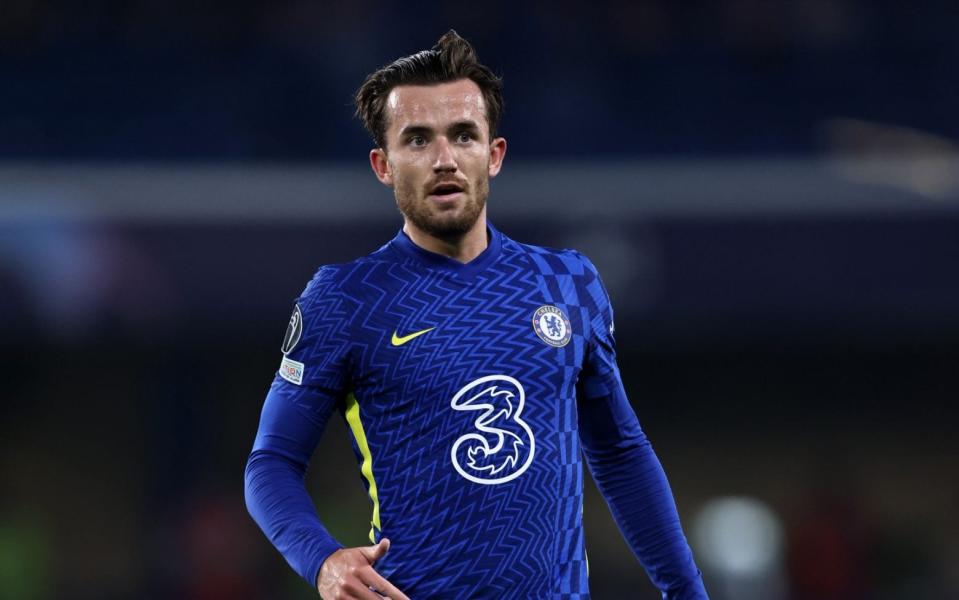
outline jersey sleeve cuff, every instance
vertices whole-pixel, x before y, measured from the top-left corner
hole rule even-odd
[[[306,572],[300,574],[311,586],[315,590],[317,589],[319,573],[322,566],[329,556],[338,550],[345,547],[334,540],[321,544],[312,560],[307,566]]]

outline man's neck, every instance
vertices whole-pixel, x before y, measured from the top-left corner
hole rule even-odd
[[[477,219],[473,227],[461,236],[456,238],[439,238],[431,235],[414,226],[407,220],[404,225],[403,230],[417,246],[434,253],[446,256],[464,264],[468,263],[477,257],[487,248],[489,242],[487,232],[485,213]]]

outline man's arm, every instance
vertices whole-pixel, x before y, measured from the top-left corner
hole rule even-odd
[[[308,463],[334,407],[334,399],[317,389],[297,387],[278,378],[272,385],[263,407],[259,429],[245,470],[245,497],[248,510],[253,518],[295,571],[315,587],[320,567],[329,555],[343,547],[329,533],[318,518],[312,500],[306,490],[304,480]],[[307,412],[299,406],[309,406],[313,409]]]
[[[678,514],[669,485],[662,467],[642,429],[624,390],[616,359],[612,309],[608,295],[594,266],[582,256],[586,270],[586,300],[590,309],[589,334],[583,370],[577,383],[577,402],[579,433],[584,454],[591,473],[626,541],[666,600],[708,600],[701,576],[681,527]]]
[[[591,398],[580,396],[578,403],[580,435],[585,456],[594,480],[607,502],[614,518],[631,549],[643,565],[653,582],[667,600],[696,600],[708,598],[701,577],[681,527],[678,514],[666,476],[620,384],[613,394]]]
[[[322,525],[303,483],[307,466],[329,419],[349,385],[350,361],[349,308],[345,305],[336,267],[321,267],[295,303],[282,344],[283,359],[263,406],[257,434],[245,471],[245,498],[250,514],[296,572],[314,586],[322,562],[341,546]]]
[[[335,268],[325,267],[319,270],[295,305],[282,346],[284,358],[264,404],[256,437],[245,471],[245,499],[250,514],[297,573],[329,600],[344,598],[379,598],[371,590],[382,590],[396,600],[407,600],[405,596],[373,570],[372,564],[388,550],[389,539],[371,547],[344,548],[329,533],[320,521],[304,483],[307,466],[331,415],[348,388],[350,377],[350,351],[349,318],[355,311],[346,306]]]

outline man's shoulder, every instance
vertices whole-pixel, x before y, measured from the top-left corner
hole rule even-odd
[[[356,258],[347,262],[325,264],[319,267],[307,285],[300,297],[301,301],[308,301],[316,297],[342,296],[349,297],[353,286],[353,282],[366,279],[370,271],[393,262],[387,244],[367,255]]]
[[[567,248],[556,248],[519,242],[510,239],[509,243],[516,246],[517,250],[526,254],[541,268],[552,274],[565,274],[591,277],[598,277],[598,272],[596,268],[586,255],[575,249]]]

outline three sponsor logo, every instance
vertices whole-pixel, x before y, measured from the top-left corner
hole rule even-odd
[[[525,403],[525,390],[518,380],[506,375],[490,375],[473,380],[460,389],[451,400],[451,406],[455,411],[475,412],[474,430],[459,437],[452,445],[450,455],[454,469],[464,478],[477,484],[494,485],[508,482],[523,474],[532,463],[535,452],[535,440],[531,428],[521,417]]]

